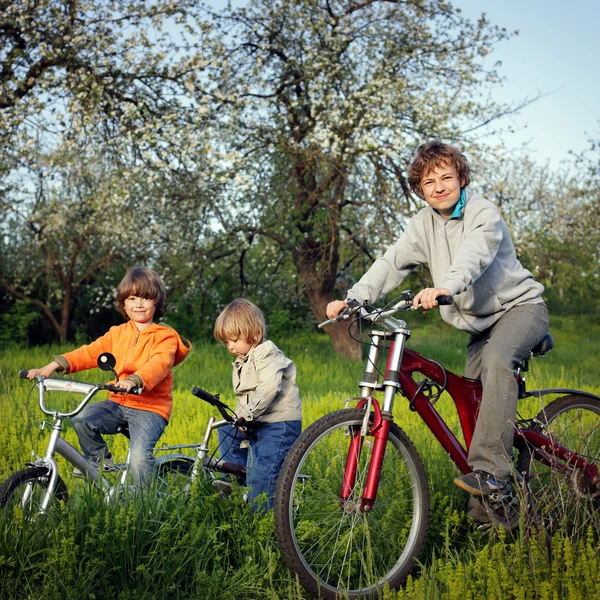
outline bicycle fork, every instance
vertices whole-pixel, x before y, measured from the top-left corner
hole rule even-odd
[[[405,342],[410,335],[404,322],[394,320],[394,332],[373,332],[366,369],[361,382],[361,399],[356,408],[365,408],[365,415],[361,429],[353,428],[349,431],[350,441],[340,495],[341,506],[347,510],[357,509],[361,512],[369,512],[375,503],[382,470],[391,423],[393,421],[392,410],[395,395],[399,387],[399,373]],[[360,502],[356,503],[350,500],[357,478],[360,456],[363,449],[364,439],[368,432],[373,438],[373,446],[368,468],[365,486],[362,492]],[[387,338],[392,338],[385,378],[382,385],[384,389],[383,411],[376,399],[372,397],[373,391],[379,388],[376,365],[381,347],[380,341]]]

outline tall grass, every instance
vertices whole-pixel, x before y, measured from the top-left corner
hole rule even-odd
[[[177,497],[159,498],[148,492],[107,504],[95,490],[72,478],[68,466],[59,457],[59,466],[72,498],[64,510],[30,522],[0,512],[0,598],[117,598],[126,599],[149,598],[308,598],[282,564],[274,538],[272,515],[254,515],[244,508],[240,492],[224,500],[204,489],[197,489],[189,502]],[[467,498],[451,483],[457,469],[401,397],[394,407],[395,421],[410,435],[422,457],[428,473],[432,502],[430,528],[421,563],[402,591],[383,594],[389,598],[565,598],[600,597],[597,536],[591,536],[586,543],[574,546],[557,537],[550,557],[543,539],[529,538],[524,532],[480,534],[465,516]],[[14,346],[0,353],[0,481],[30,460],[31,452],[42,453],[50,434],[38,429],[43,417],[30,383],[17,379],[17,370],[44,364],[55,354],[70,348],[22,348]],[[274,340],[297,365],[305,427],[326,413],[342,407],[346,398],[356,395],[365,365],[336,358],[325,334],[311,334],[287,340]],[[199,340],[189,358],[175,371],[174,412],[161,443],[198,442],[212,409],[188,393],[195,384],[233,404],[230,357],[220,345]],[[546,359],[533,361],[528,383],[530,388],[572,387],[600,393],[597,340],[600,326],[567,318],[553,319],[551,329],[557,345]],[[464,366],[466,337],[432,318],[415,320],[409,346],[460,374]],[[450,398],[444,396],[436,405],[453,430],[460,431]],[[534,416],[549,398],[524,401],[519,408],[525,417]],[[115,436],[110,442],[118,460],[126,455],[126,439]],[[106,373],[96,370],[76,375],[83,381],[107,381]],[[56,407],[74,406],[76,397],[54,393]],[[66,439],[77,446],[74,430],[67,426]]]

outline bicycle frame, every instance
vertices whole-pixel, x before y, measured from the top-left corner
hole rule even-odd
[[[239,477],[245,476],[245,469],[241,466],[214,458],[210,455],[209,442],[213,432],[218,429],[227,426],[231,426],[231,421],[223,419],[217,419],[211,416],[208,421],[206,429],[201,443],[189,444],[165,445],[155,448],[155,453],[160,452],[182,450],[188,448],[196,448],[196,454],[193,460],[193,466],[190,475],[190,484],[197,480],[202,470],[215,470],[220,472],[229,473]],[[183,453],[179,453],[162,456],[156,460],[156,466],[171,460],[176,459],[191,460],[191,456]]]
[[[356,478],[356,471],[364,434],[372,418],[371,431],[374,438],[373,454],[361,500],[361,510],[369,512],[375,501],[390,424],[393,420],[392,411],[396,394],[399,390],[410,402],[411,407],[421,418],[463,474],[471,472],[467,459],[468,451],[473,435],[482,394],[481,381],[468,379],[448,371],[439,363],[421,356],[418,352],[404,348],[410,333],[405,322],[387,317],[385,322],[390,331],[372,331],[367,367],[360,383],[361,397],[358,408],[365,407],[365,419],[360,433],[353,432],[340,497],[342,503],[348,500]],[[594,484],[598,481],[598,468],[541,433],[530,428],[515,425],[515,441],[526,441],[538,454],[538,459],[555,468],[561,468],[562,461],[584,470]],[[423,391],[423,386],[414,380],[413,373],[420,373],[449,394],[455,405],[466,444],[466,449],[458,440]],[[390,340],[388,357],[383,381],[379,383],[376,365],[385,340]],[[381,408],[372,393],[383,388],[383,404]],[[543,391],[528,395],[543,395]],[[371,406],[375,410],[371,417]],[[573,390],[559,390],[567,393]]]
[[[42,466],[48,469],[50,477],[47,488],[40,506],[40,511],[42,515],[46,510],[56,489],[59,473],[58,466],[54,457],[58,454],[83,473],[97,486],[101,486],[109,496],[114,492],[114,488],[100,473],[96,466],[87,461],[79,451],[62,438],[63,422],[79,413],[92,399],[101,388],[100,386],[70,381],[38,378],[39,405],[42,412],[54,417],[54,423],[42,422],[41,430],[47,425],[51,425],[52,431],[44,456],[26,464],[33,466]],[[45,391],[61,391],[86,395],[74,411],[67,413],[49,410],[45,404]],[[128,473],[129,453],[124,468],[121,469],[120,486],[125,483]],[[26,493],[23,498],[24,503],[28,502],[28,497]]]

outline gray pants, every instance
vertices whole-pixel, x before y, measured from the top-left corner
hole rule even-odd
[[[544,303],[519,305],[506,312],[497,323],[483,333],[471,336],[467,350],[466,377],[476,379],[480,378],[483,386],[482,400],[476,425],[468,456],[469,466],[474,470],[480,470],[492,474],[498,478],[505,479],[512,473],[512,451],[517,404],[518,388],[512,368],[515,362],[520,362],[531,349],[540,342],[548,331],[549,323],[549,313]]]

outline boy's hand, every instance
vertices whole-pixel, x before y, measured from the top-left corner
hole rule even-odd
[[[344,301],[338,300],[331,302],[327,305],[326,310],[326,315],[328,319],[333,319],[337,317],[340,313],[340,312],[348,307],[347,303]]]
[[[440,296],[452,296],[452,293],[447,288],[424,288],[413,298],[413,308],[418,309],[420,303],[424,314],[429,309],[435,308],[438,304],[436,299]]]
[[[49,377],[53,374],[56,369],[60,368],[60,366],[57,362],[53,361],[52,362],[40,368],[36,368],[28,370],[27,378],[32,379],[39,375],[44,379]]]
[[[113,383],[114,387],[117,387],[127,392],[131,391],[133,388],[137,387],[135,383],[134,382],[130,380],[125,379],[123,380],[118,382],[114,384]]]

